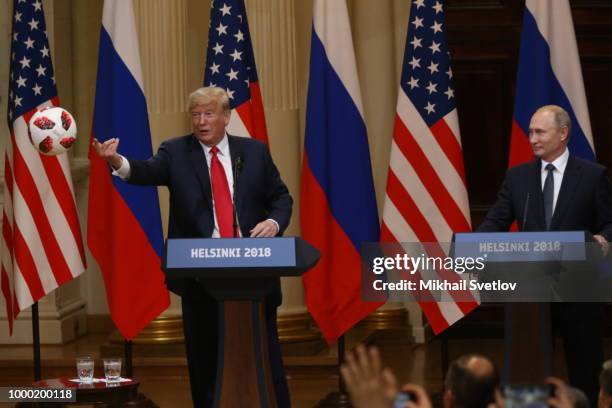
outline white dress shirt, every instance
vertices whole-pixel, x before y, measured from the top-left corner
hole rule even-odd
[[[543,190],[546,178],[548,174],[548,170],[546,170],[546,166],[550,163],[554,165],[555,169],[553,171],[554,188],[553,193],[553,215],[555,209],[563,178],[564,173],[566,168],[569,156],[569,150],[565,148],[564,152],[556,159],[552,162],[541,161],[541,185]]]
[[[227,180],[230,192],[230,196],[234,204],[234,177],[233,173],[227,133],[226,133],[221,141],[215,146],[219,149],[217,156],[223,167]],[[211,168],[212,153],[211,152],[212,146],[207,146],[201,142],[200,142],[205,154],[209,176],[209,180],[211,180],[211,187],[212,185],[212,181],[210,172]],[[214,221],[214,229],[212,234],[212,238],[219,238],[220,234],[217,220],[216,211],[213,211]],[[239,226],[238,219],[237,222],[238,227],[237,231],[239,237],[242,236]],[[212,203],[214,209],[214,196],[213,194]]]

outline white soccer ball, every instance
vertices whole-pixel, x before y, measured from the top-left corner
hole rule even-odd
[[[29,129],[31,144],[41,153],[45,155],[54,156],[66,152],[75,143],[77,135],[77,129],[75,121],[72,115],[67,111],[60,107],[49,107],[37,111],[31,118],[29,122]]]

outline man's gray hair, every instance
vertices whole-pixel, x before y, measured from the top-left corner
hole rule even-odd
[[[599,380],[600,385],[600,389],[608,396],[612,396],[612,360],[608,360],[603,363],[602,369]]]
[[[229,96],[223,88],[210,86],[208,87],[202,87],[197,89],[190,94],[188,98],[188,109],[191,110],[194,106],[213,104],[222,109],[226,113],[230,111]]]
[[[466,354],[453,361],[446,374],[445,382],[445,386],[453,395],[455,399],[455,406],[458,408],[485,408],[494,402],[494,393],[499,384],[499,375],[496,368],[490,360],[482,355],[474,354]],[[485,364],[478,373],[469,365],[476,359]]]
[[[568,139],[571,132],[571,127],[572,123],[569,115],[563,108],[557,105],[546,105],[537,109],[536,113],[542,112],[544,111],[553,113],[553,117],[555,124],[555,126],[560,129],[567,126],[568,132]]]

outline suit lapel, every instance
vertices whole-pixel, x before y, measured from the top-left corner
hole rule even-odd
[[[533,196],[533,205],[530,205],[531,210],[533,210],[534,217],[532,218],[537,224],[536,230],[546,230],[545,221],[541,175],[541,161],[538,159],[533,162],[533,166],[531,170],[531,175],[529,183],[529,193],[532,198]],[[529,220],[529,215],[526,216]]]
[[[580,179],[581,171],[581,166],[570,154],[563,177],[559,193],[551,222],[551,230],[555,230],[558,226],[571,202],[571,198],[573,195]]]
[[[212,198],[211,187],[207,164],[205,154],[203,149],[199,142],[192,136],[188,148],[189,151],[188,156],[190,161],[194,168],[194,170],[201,185],[204,197],[211,210],[212,210]]]

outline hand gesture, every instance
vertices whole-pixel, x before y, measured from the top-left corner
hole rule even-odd
[[[102,143],[101,143],[96,139],[94,138],[92,145],[96,153],[100,157],[104,160],[116,170],[121,166],[122,162],[122,158],[117,152],[119,144],[119,138],[112,138]]]
[[[603,255],[604,259],[608,254],[610,249],[610,246],[606,238],[601,235],[598,234],[593,236],[593,237],[600,245]]]
[[[250,237],[274,237],[278,233],[278,229],[276,224],[271,219],[267,219],[257,224],[254,228],[250,230]]]
[[[423,387],[413,384],[405,384],[402,388],[402,392],[406,392],[413,397],[411,400],[406,403],[405,408],[432,408],[432,404],[430,399]]]
[[[548,403],[550,407],[557,408],[573,408],[574,404],[572,402],[570,397],[568,388],[563,381],[557,378],[553,377],[546,378],[546,383],[553,385],[555,390],[554,395],[548,398]]]
[[[346,362],[341,367],[341,374],[345,382],[354,408],[391,408],[398,391],[397,383],[395,377],[388,368],[382,369],[379,353],[377,347],[371,347],[367,350],[363,345],[359,345],[354,353],[347,353]]]

